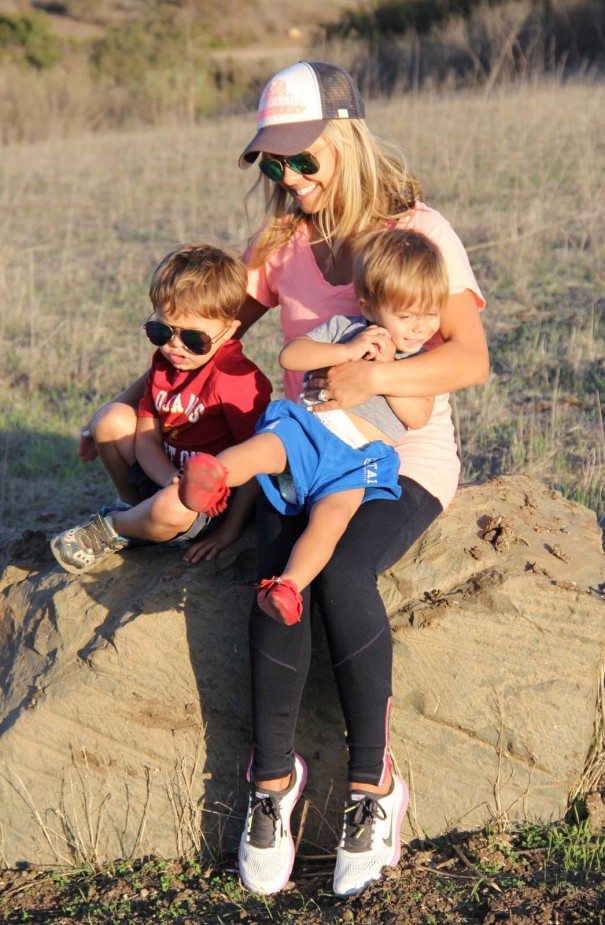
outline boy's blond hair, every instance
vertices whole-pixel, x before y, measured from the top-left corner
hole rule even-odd
[[[415,174],[407,165],[403,156],[397,149],[377,139],[368,128],[364,120],[329,120],[320,138],[333,146],[336,157],[336,167],[334,176],[324,195],[322,210],[313,217],[321,236],[328,242],[335,255],[353,235],[391,220],[397,221],[423,197],[422,186]],[[296,206],[292,212],[291,195],[279,184],[268,180],[261,175],[258,182],[265,182],[266,210],[259,229],[252,239],[249,257],[250,266],[260,267],[272,251],[282,246],[292,237],[298,226],[309,218]]]
[[[208,243],[203,242],[179,246],[165,256],[154,272],[151,282],[149,295],[154,308],[169,317],[184,314],[198,315],[202,317],[234,320],[246,296],[247,272],[242,259],[237,253]]]
[[[353,242],[354,253],[353,264],[354,289],[362,309],[396,308],[404,311],[413,307],[423,313],[444,309],[449,293],[449,283],[445,263],[439,248],[425,235],[419,232],[395,228],[387,228],[358,235]]]

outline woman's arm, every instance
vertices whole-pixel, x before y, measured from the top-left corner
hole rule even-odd
[[[128,386],[117,396],[111,400],[111,403],[118,402],[126,404],[136,409],[140,400],[143,396],[147,379],[149,374],[148,370]]]
[[[365,401],[373,395],[388,395],[398,397],[433,395],[456,390],[485,382],[489,372],[488,349],[479,312],[472,292],[467,290],[462,293],[450,296],[446,307],[443,311],[440,330],[445,343],[403,362],[381,363],[354,362],[315,371],[308,384],[307,398],[322,388],[328,392],[329,401],[311,407],[316,411],[352,407]]]
[[[253,297],[248,295],[242,305],[238,313],[237,317],[240,322],[240,326],[233,336],[237,339],[241,339],[248,329],[262,317],[269,309]]]

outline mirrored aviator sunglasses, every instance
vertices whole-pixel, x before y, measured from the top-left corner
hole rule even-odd
[[[156,320],[147,320],[142,326],[151,343],[157,347],[165,346],[177,333],[185,349],[196,355],[203,355],[209,352],[213,343],[221,337],[225,329],[214,339],[205,332],[193,329],[181,329]]]
[[[297,173],[310,176],[318,172],[320,166],[319,162],[315,156],[308,152],[301,152],[301,153],[289,156],[266,155],[260,160],[259,165],[260,169],[266,177],[275,182],[279,182],[283,180],[286,166]]]

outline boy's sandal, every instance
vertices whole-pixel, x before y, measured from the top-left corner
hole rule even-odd
[[[197,453],[187,461],[180,479],[178,491],[181,502],[189,509],[193,511],[206,513],[212,517],[216,517],[226,509],[231,490],[226,483],[228,471],[219,460],[209,454]]]
[[[292,580],[274,577],[270,579],[263,579],[255,585],[257,592],[257,602],[261,610],[278,622],[289,626],[299,622],[301,618],[303,607],[302,597],[298,590],[296,585]]]

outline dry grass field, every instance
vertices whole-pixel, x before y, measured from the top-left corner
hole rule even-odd
[[[140,326],[149,313],[147,290],[153,266],[174,244],[210,235],[241,248],[262,203],[253,196],[245,213],[242,199],[255,177],[237,170],[236,160],[254,125],[254,114],[133,132],[86,134],[62,140],[60,127],[46,142],[0,147],[0,390],[0,566],[11,558],[12,541],[31,530],[30,545],[78,521],[114,496],[100,463],[81,464],[76,457],[77,435],[91,411],[145,370],[151,351]],[[490,345],[492,370],[488,384],[456,394],[454,404],[465,482],[505,472],[527,472],[593,509],[605,527],[605,212],[605,88],[601,82],[539,80],[488,90],[429,92],[368,101],[368,122],[378,134],[401,145],[425,184],[427,201],[447,215],[465,243],[488,304],[484,317]],[[297,869],[297,889],[267,900],[243,893],[232,866],[217,868],[200,859],[117,861],[101,869],[0,871],[0,923],[35,923],[225,925],[230,922],[374,925],[496,925],[603,925],[605,921],[605,837],[574,820],[558,827],[526,826],[518,833],[479,832],[458,843],[405,851],[397,872],[350,902],[334,900],[325,862]],[[277,317],[272,312],[245,336],[246,350],[280,386],[276,358],[280,341]]]
[[[368,122],[379,135],[401,144],[425,185],[427,200],[449,217],[465,243],[488,303],[484,317],[491,348],[492,374],[486,387],[465,390],[454,397],[465,482],[502,472],[527,471],[604,515],[605,443],[602,412],[605,386],[605,195],[605,89],[601,83],[539,81],[492,91],[428,92],[369,102]],[[76,435],[91,411],[145,369],[150,348],[139,326],[148,315],[147,287],[154,264],[173,244],[210,234],[229,244],[244,245],[250,226],[241,203],[254,177],[237,169],[235,161],[255,122],[252,116],[214,118],[191,127],[92,135],[0,149],[2,232],[0,240],[0,380],[4,399],[0,410],[0,528],[7,537],[29,528],[50,532],[74,522],[111,498],[111,488],[98,463],[83,465],[75,458]],[[279,339],[277,318],[271,314],[246,336],[246,349],[278,383],[276,361]],[[253,221],[261,201],[249,202],[249,219]]]

